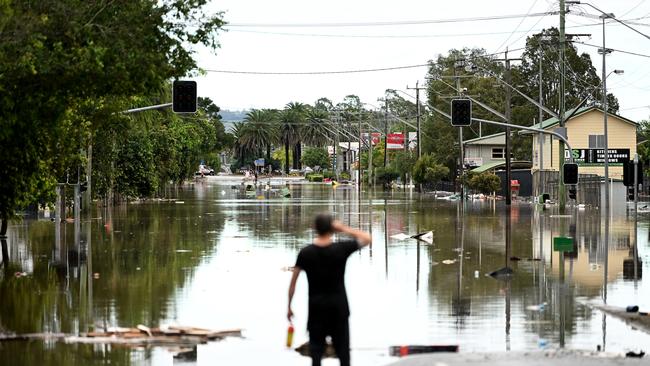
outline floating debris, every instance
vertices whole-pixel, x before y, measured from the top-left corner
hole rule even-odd
[[[499,269],[488,274],[488,276],[490,276],[496,278],[501,278],[510,276],[515,272],[509,267],[506,267]]]
[[[547,304],[545,301],[544,303],[536,305],[531,305],[526,307],[526,310],[533,311],[538,311],[536,312],[544,311],[545,308]]]
[[[401,357],[414,354],[435,353],[439,353],[448,352],[455,353],[459,351],[459,345],[403,345],[401,346],[393,346],[389,347],[389,355],[395,357]]]
[[[424,232],[413,235],[409,235],[402,233],[395,234],[390,236],[392,238],[398,240],[404,240],[412,238],[417,240],[427,242],[425,243],[432,244],[433,242],[433,232],[431,231],[426,231],[428,232]]]
[[[231,336],[241,336],[241,329],[236,329],[219,331],[201,328],[182,326],[172,326],[157,328],[150,328],[144,325],[139,325],[135,328],[124,328],[120,327],[108,328],[103,332],[91,332],[74,335],[58,333],[7,334],[0,334],[0,342],[5,341],[30,340],[53,340],[68,343],[101,344],[121,344],[135,347],[148,346],[183,347],[190,347]]]

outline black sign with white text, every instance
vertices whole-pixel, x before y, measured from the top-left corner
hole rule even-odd
[[[605,161],[605,149],[572,149],[574,162],[580,165],[603,165]],[[621,165],[626,161],[630,161],[630,149],[608,149],[608,164]],[[565,161],[569,162],[569,151],[568,148],[565,152]]]

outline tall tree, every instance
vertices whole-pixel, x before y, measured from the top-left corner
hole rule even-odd
[[[266,149],[266,157],[267,161],[270,161],[271,157],[270,151],[273,143],[278,139],[277,127],[275,123],[276,117],[274,111],[268,110],[259,110],[255,109],[249,112],[248,112],[244,120],[246,122],[240,141],[249,151],[253,151],[260,155],[262,149]]]
[[[306,123],[302,129],[302,134],[304,143],[310,146],[322,147],[326,145],[331,138],[331,127],[328,114],[325,110],[310,108],[306,114]]]
[[[299,169],[301,164],[300,160],[301,154],[301,130],[306,120],[307,105],[297,102],[290,102],[285,107],[284,112],[280,120],[280,134],[282,142],[285,144],[285,161],[289,162],[288,155],[289,148],[292,148],[293,162],[293,169]],[[287,162],[286,173],[288,174],[289,171]]]
[[[190,45],[201,44],[214,48],[218,46],[215,32],[223,25],[222,12],[207,17],[201,10],[208,0],[112,1],[41,0],[5,2],[0,7],[0,113],[0,155],[4,157],[0,169],[0,218],[3,222],[2,228],[6,229],[6,221],[21,207],[34,202],[50,202],[53,184],[60,178],[51,168],[54,160],[71,158],[60,154],[59,147],[66,139],[64,119],[67,111],[87,101],[110,100],[110,98],[145,94],[166,84],[167,80],[185,75],[197,68]],[[116,109],[113,105],[101,107],[105,110]],[[186,27],[186,23],[192,23],[194,27]]]

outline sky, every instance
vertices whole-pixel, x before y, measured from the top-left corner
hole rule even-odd
[[[197,48],[198,67],[210,71],[196,78],[200,96],[212,98],[221,109],[282,108],[289,102],[314,103],[318,98],[325,97],[337,103],[350,94],[358,95],[368,108],[379,105],[386,89],[399,89],[414,95],[414,91],[405,88],[425,85],[426,66],[364,73],[300,75],[265,75],[216,72],[221,71],[286,73],[361,70],[422,65],[453,48],[474,47],[484,48],[489,53],[501,52],[508,48],[510,57],[519,57],[527,37],[543,29],[559,25],[559,15],[534,16],[540,13],[559,10],[559,2],[550,0],[457,0],[453,1],[377,0],[335,0],[323,1],[293,0],[213,0],[208,7],[209,11],[225,11],[224,18],[230,25],[218,37],[221,47],[215,51]],[[642,54],[649,57],[638,56],[616,51],[606,57],[606,70],[623,69],[624,75],[612,74],[607,80],[608,92],[612,92],[620,101],[620,115],[636,121],[650,118],[650,39],[616,23],[607,23],[605,29],[607,48]],[[590,0],[590,4],[621,19],[641,23],[630,26],[650,36],[650,0]],[[567,33],[592,34],[579,38],[580,42],[601,46],[603,28],[597,11],[585,5],[572,5],[566,21]],[[589,53],[600,76],[602,68],[602,57],[597,52],[597,48],[576,43],[579,53]],[[447,21],[481,17],[521,15],[507,19],[472,21]]]

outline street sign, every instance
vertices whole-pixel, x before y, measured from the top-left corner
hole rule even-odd
[[[390,150],[400,150],[404,149],[404,135],[401,133],[390,133],[392,134],[388,134],[387,145],[387,149]]]
[[[573,250],[573,245],[574,241],[573,238],[569,237],[554,237],[553,240],[553,249],[554,251],[563,252],[572,252]]]

